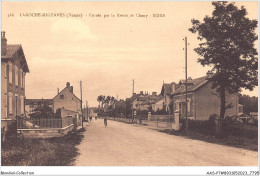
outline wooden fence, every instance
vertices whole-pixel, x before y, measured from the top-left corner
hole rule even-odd
[[[73,118],[71,117],[65,117],[67,118],[57,119],[18,119],[17,121],[17,125],[18,129],[28,129],[45,128],[62,128],[70,125],[73,124]]]

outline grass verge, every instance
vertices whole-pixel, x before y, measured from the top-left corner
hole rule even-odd
[[[227,136],[213,136],[204,134],[197,131],[189,130],[189,132],[187,133],[183,130],[179,131],[175,131],[170,129],[165,129],[163,130],[158,130],[159,132],[163,132],[171,135],[182,136],[191,139],[199,140],[211,143],[213,143],[230,146],[235,147],[242,148],[255,151],[258,151],[258,138],[256,137],[250,138],[243,136],[225,135]]]
[[[46,139],[18,139],[10,140],[5,143],[1,145],[1,165],[4,166],[67,166],[72,165],[73,162],[78,153],[76,146],[80,143],[83,138],[83,133],[86,129],[82,129],[75,132],[71,132],[66,135],[62,137],[58,137]]]

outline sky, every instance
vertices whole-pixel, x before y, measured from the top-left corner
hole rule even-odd
[[[188,77],[197,78],[205,75],[210,68],[201,66],[197,61],[199,56],[192,50],[198,46],[197,35],[187,31],[191,26],[191,19],[197,19],[201,21],[207,15],[211,15],[213,8],[210,2],[199,1],[195,2],[166,2],[2,2],[2,31],[6,31],[7,44],[22,44],[25,55],[30,71],[26,76],[26,98],[53,98],[57,93],[57,87],[61,91],[68,81],[73,86],[75,95],[80,97],[80,80],[82,80],[83,103],[88,102],[89,106],[98,106],[97,95],[108,95],[124,99],[132,95],[132,80],[135,79],[135,92],[146,91],[160,93],[163,82],[167,83],[176,82],[185,78],[185,69],[184,36],[188,38]],[[235,4],[239,6],[244,5],[247,10],[249,19],[258,19],[258,9],[257,2],[244,2],[240,1]],[[70,17],[25,17],[29,13],[63,13]],[[242,91],[242,93],[254,96],[258,96],[258,86],[252,91]],[[153,14],[160,14],[159,17],[153,17]]]

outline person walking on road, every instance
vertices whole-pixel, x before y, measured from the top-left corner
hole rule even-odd
[[[104,120],[104,124],[106,128],[107,126],[107,118],[105,116]]]

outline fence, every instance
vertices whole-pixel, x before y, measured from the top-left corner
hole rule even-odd
[[[17,121],[17,125],[18,129],[29,129],[46,128],[62,128],[70,125],[73,124],[73,118],[71,117],[65,117],[67,118],[57,119],[18,119]]]

